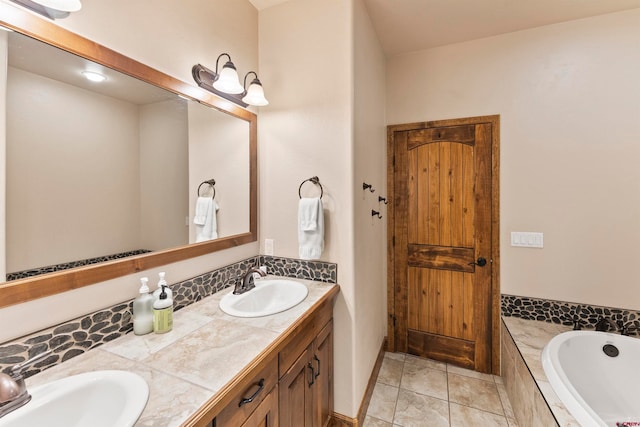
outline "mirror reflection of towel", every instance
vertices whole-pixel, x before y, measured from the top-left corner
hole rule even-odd
[[[196,242],[201,242],[218,238],[217,227],[217,221],[216,214],[219,209],[219,206],[216,201],[209,197],[198,197],[196,204],[193,222],[195,224],[196,234]]]
[[[319,259],[324,249],[324,223],[322,202],[320,198],[301,198],[299,202],[298,213],[299,258],[308,260]]]

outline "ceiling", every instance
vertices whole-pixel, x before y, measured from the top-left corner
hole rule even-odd
[[[364,0],[384,52],[389,56],[460,42],[541,26],[640,7],[640,0]],[[291,0],[250,0],[255,7],[260,10]]]

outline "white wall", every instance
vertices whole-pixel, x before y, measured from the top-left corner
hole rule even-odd
[[[640,145],[640,9],[542,27],[389,58],[387,73],[388,124],[392,124],[492,114],[501,114],[501,289],[504,293],[638,309],[640,305],[637,276],[633,268],[640,255],[636,243],[640,238]],[[510,231],[544,231],[544,249],[510,248]]]
[[[364,394],[383,339],[386,335],[386,243],[387,207],[378,201],[379,196],[386,197],[386,139],[385,116],[385,72],[386,60],[362,0],[355,0],[354,5],[354,113],[354,163],[353,184],[356,188],[353,224],[355,263],[355,357],[354,364],[355,398],[356,404],[360,402]],[[362,182],[372,183],[376,192],[362,191]],[[372,217],[371,209],[381,212],[382,218]]]
[[[188,142],[187,109],[186,100],[176,99],[139,106],[140,190],[140,249],[159,250],[188,244],[188,228],[185,222],[188,212],[189,191],[188,180]]]
[[[7,149],[6,191],[7,203],[7,245],[6,264],[9,272],[139,249],[140,196],[139,192],[138,109],[135,105],[11,67],[9,67],[7,82],[7,123],[6,127]],[[78,180],[77,176],[87,176],[86,180]]]
[[[218,53],[229,52],[241,74],[258,67],[258,13],[248,0],[192,0],[187,7],[172,0],[115,0],[107,2],[96,0],[84,0],[82,10],[55,23],[193,85],[190,68],[197,63],[213,67]],[[167,281],[174,283],[254,255],[258,252],[258,245],[254,243],[123,277],[73,291],[6,308],[0,309],[0,324],[12,326],[0,329],[0,343],[134,297],[137,293],[139,277],[146,275],[156,278],[159,271],[167,271]]]
[[[259,14],[260,66],[260,79],[268,88],[269,107],[260,110],[259,141],[261,207],[259,221],[261,239],[274,238],[274,251],[277,256],[298,258],[297,225],[298,187],[303,180],[317,175],[324,188],[325,250],[321,259],[338,263],[338,280],[341,290],[334,312],[335,328],[335,411],[352,417],[360,402],[355,402],[354,365],[355,346],[354,315],[355,300],[353,250],[353,154],[352,16],[351,3],[343,0],[295,0],[263,10]],[[318,194],[308,182],[303,189],[303,195]]]

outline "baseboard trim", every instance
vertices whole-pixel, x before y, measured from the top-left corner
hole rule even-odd
[[[364,421],[372,395],[376,382],[384,357],[385,352],[387,348],[387,338],[385,337],[382,343],[368,383],[359,409],[357,418],[351,418],[335,412],[333,412],[331,418],[332,418],[331,427],[359,427],[364,425]]]
[[[341,414],[333,412],[331,416],[331,420],[330,427],[358,427],[358,419],[356,418],[347,417]]]

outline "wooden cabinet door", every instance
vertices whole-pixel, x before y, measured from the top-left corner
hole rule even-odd
[[[246,420],[240,427],[279,427],[278,406],[278,386],[276,385],[274,389],[269,393],[255,410]]]
[[[298,358],[280,380],[279,385],[279,400],[280,406],[279,411],[280,427],[311,427],[313,424],[313,402],[314,381],[313,366],[311,363],[313,346],[309,345]]]
[[[315,389],[314,427],[324,427],[329,423],[331,415],[333,411],[333,323],[331,320],[321,331],[314,342],[314,353],[312,363],[314,365]]]

